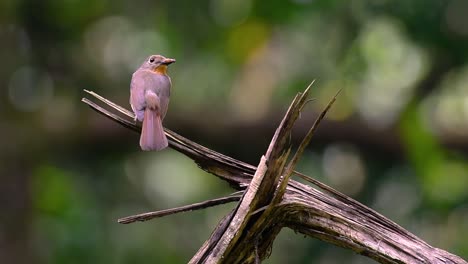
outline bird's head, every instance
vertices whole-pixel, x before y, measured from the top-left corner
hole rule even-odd
[[[167,58],[161,55],[152,55],[147,58],[147,60],[143,63],[142,68],[148,69],[157,73],[162,74],[166,74],[167,70],[167,66],[175,62],[176,61],[175,59]]]

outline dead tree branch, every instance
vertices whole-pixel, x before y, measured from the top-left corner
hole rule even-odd
[[[380,214],[326,185],[294,170],[294,166],[309,142],[320,121],[334,102],[335,96],[309,131],[291,160],[286,166],[291,149],[289,143],[292,128],[307,100],[309,88],[296,96],[273,137],[267,152],[261,158],[257,167],[242,162],[209,149],[187,139],[165,128],[171,147],[195,161],[202,169],[226,181],[235,189],[243,191],[243,195],[233,195],[187,206],[139,215],[121,219],[122,223],[141,221],[174,213],[198,209],[224,202],[241,199],[235,209],[222,219],[209,238],[190,261],[190,263],[257,263],[270,255],[272,243],[282,227],[288,227],[296,231],[341,247],[348,248],[358,253],[369,257],[381,263],[468,263],[459,257],[440,249],[433,247]],[[141,128],[133,122],[133,113],[92,92],[85,91],[127,118],[122,117],[109,111],[84,97],[82,101],[98,112],[128,128],[139,133]],[[310,186],[288,179],[293,172],[316,186]]]

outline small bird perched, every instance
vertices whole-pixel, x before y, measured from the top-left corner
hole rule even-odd
[[[159,55],[150,55],[147,59],[132,75],[130,90],[130,104],[135,114],[135,120],[143,121],[140,142],[141,149],[146,151],[155,150],[162,150],[168,146],[168,142],[163,129],[162,122],[167,112],[169,101],[171,84],[171,80],[167,73],[167,66],[175,62],[175,60]]]

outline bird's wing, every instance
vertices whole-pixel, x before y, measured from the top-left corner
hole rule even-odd
[[[146,75],[143,71],[137,70],[132,76],[132,78],[130,88],[130,103],[134,111],[140,110],[144,110],[145,104],[145,94],[146,86],[148,85],[145,76]]]
[[[161,79],[158,83],[158,89],[157,93],[159,97],[160,101],[161,117],[163,120],[167,112],[169,103],[170,95],[171,83],[171,79],[166,75],[161,75],[157,77]]]

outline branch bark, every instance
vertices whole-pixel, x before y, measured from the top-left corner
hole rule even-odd
[[[298,172],[293,171],[295,163],[316,129],[316,125],[309,131],[292,160],[285,166],[290,151],[289,140],[292,128],[307,98],[309,89],[297,95],[277,130],[266,153],[261,159],[257,167],[247,164],[204,147],[185,138],[165,128],[171,147],[192,159],[204,170],[230,183],[233,188],[244,192],[237,207],[229,214],[223,218],[210,237],[203,245],[189,263],[255,263],[268,257],[271,251],[271,246],[276,236],[284,226],[304,234],[354,251],[359,254],[367,256],[381,263],[468,263],[459,257],[440,249],[433,247],[380,214],[326,185]],[[109,118],[134,131],[139,132],[141,128],[133,122],[133,113],[92,92],[87,92],[125,116],[124,118],[107,110],[86,98],[82,100],[95,110]],[[292,172],[312,182],[314,187],[288,179]],[[189,206],[180,210],[168,209],[172,212],[183,211],[188,208],[197,209]],[[164,215],[165,211],[151,213],[157,215]],[[320,116],[324,116],[329,107]]]

